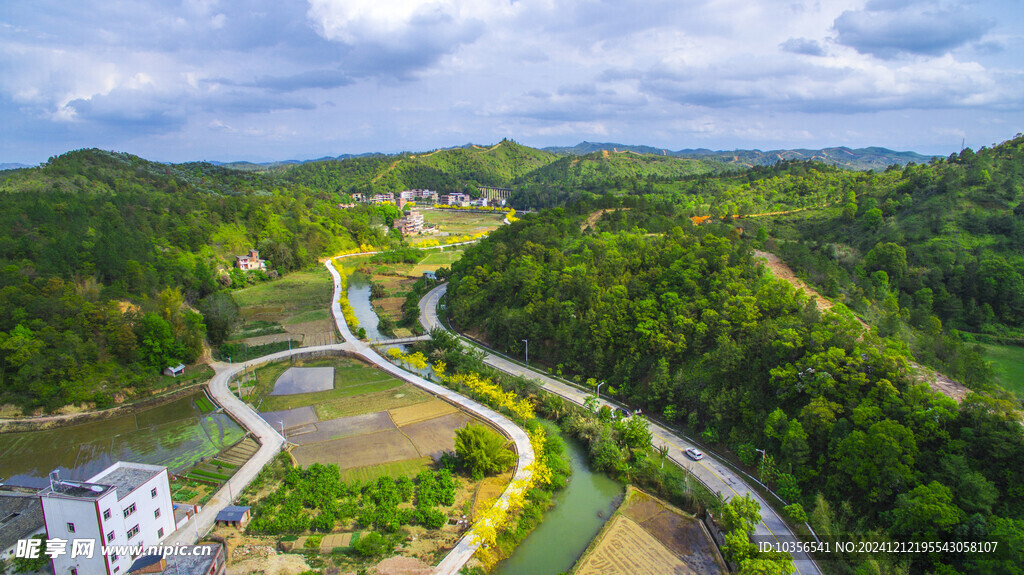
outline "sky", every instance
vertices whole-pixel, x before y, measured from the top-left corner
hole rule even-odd
[[[128,152],[156,161],[272,161],[375,152],[422,151],[471,143],[490,144],[507,137],[528,146],[573,145],[582,141],[651,145],[664,148],[763,149],[879,146],[939,155],[999,143],[1024,130],[1024,7],[1019,0],[835,0],[811,1],[737,0],[35,0],[0,4],[0,161],[33,164],[69,150],[91,147]]]

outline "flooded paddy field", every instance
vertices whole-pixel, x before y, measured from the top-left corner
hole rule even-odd
[[[41,484],[52,470],[60,469],[62,478],[83,480],[118,460],[167,466],[173,473],[182,472],[204,458],[212,458],[244,437],[244,430],[225,414],[214,412],[204,393],[199,392],[159,406],[124,415],[82,424],[40,431],[0,434],[0,478],[7,482],[31,485]]]

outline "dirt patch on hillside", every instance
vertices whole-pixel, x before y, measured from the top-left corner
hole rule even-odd
[[[754,250],[754,256],[764,260],[772,274],[808,294],[815,302],[819,310],[824,311],[832,309],[834,303],[824,297],[794,274],[791,268],[775,254]],[[970,390],[960,383],[944,375],[913,361],[909,362],[913,371],[912,376],[915,381],[927,383],[932,390],[952,398],[958,402],[962,402]],[[870,326],[860,319],[855,318],[866,330],[870,330]]]

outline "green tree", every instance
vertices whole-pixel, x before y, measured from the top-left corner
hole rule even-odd
[[[507,448],[508,442],[501,436],[482,425],[468,422],[465,427],[455,430],[455,453],[474,477],[482,477],[486,475],[504,472],[515,462],[515,454]]]
[[[909,492],[898,496],[895,509],[890,512],[892,523],[891,531],[899,540],[926,541],[939,541],[947,538],[950,531],[964,519],[964,512],[954,504],[951,490],[937,481],[933,481],[926,485],[919,485]]]

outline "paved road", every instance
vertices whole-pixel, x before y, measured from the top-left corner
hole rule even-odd
[[[720,493],[727,499],[748,494],[761,504],[762,522],[756,526],[755,535],[766,539],[792,542],[797,540],[791,530],[775,512],[742,478],[707,453],[701,461],[691,461],[684,453],[685,448],[697,446],[655,422],[649,422],[653,438],[652,444],[656,447],[669,446],[668,456],[678,465],[689,471],[711,489]],[[534,380],[544,389],[580,405],[592,394],[559,381],[493,353],[487,353],[484,362],[504,372]],[[429,292],[420,300],[420,322],[427,331],[442,326],[436,314],[438,302],[446,291],[447,284],[442,284]],[[819,575],[820,571],[815,563],[804,553],[794,554],[794,563],[797,573],[804,575]],[[614,408],[612,404],[601,400],[602,404]]]

